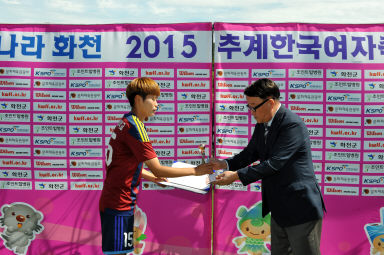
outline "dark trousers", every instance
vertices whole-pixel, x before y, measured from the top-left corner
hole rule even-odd
[[[272,215],[271,220],[271,255],[320,255],[320,244],[322,224],[322,219],[317,220],[308,222],[301,224],[288,227],[281,227],[274,221]]]

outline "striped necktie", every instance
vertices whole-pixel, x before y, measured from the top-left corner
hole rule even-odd
[[[265,144],[267,140],[267,136],[269,131],[271,127],[266,123],[264,125],[265,129],[264,136],[265,140],[264,138],[265,142]]]

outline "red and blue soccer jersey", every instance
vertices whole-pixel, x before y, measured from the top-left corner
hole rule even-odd
[[[122,119],[115,128],[111,136],[106,155],[106,176],[100,200],[99,207],[100,211],[104,211],[105,208],[108,208],[121,211],[126,210],[132,210],[136,203],[136,198],[138,191],[138,187],[140,183],[143,162],[156,157],[157,156],[150,142],[143,123],[132,113],[124,115]]]

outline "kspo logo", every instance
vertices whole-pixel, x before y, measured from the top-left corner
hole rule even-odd
[[[341,102],[347,99],[348,95],[343,95],[345,96],[328,96],[327,101],[341,101]]]
[[[54,143],[52,142],[54,142],[56,138],[49,138],[47,139],[35,139],[34,142],[35,145],[49,145]]]
[[[112,94],[108,94],[106,95],[106,99],[113,99],[111,100],[116,99],[123,99],[125,96],[125,92],[122,92],[124,93],[114,95]]]
[[[238,129],[236,128],[230,128],[232,129],[224,128],[222,129],[218,128],[217,131],[218,134],[229,134],[233,133]]]
[[[30,131],[30,129],[29,125],[20,125],[22,126],[16,125],[11,126],[5,125],[0,125],[0,133],[29,133]]]
[[[383,109],[384,107],[380,107],[382,108],[367,108],[365,111],[365,113],[370,114],[379,114],[383,113]]]
[[[84,149],[86,150],[78,149],[71,149],[70,156],[75,157],[101,157],[102,155],[102,150],[100,149]]]
[[[376,177],[372,176],[373,177],[365,177],[364,181],[363,179],[363,184],[383,184],[384,182],[384,177],[378,177],[380,176]]]
[[[341,165],[343,166],[328,166],[326,167],[326,171],[344,171],[342,170],[346,169],[346,165]]]
[[[298,88],[306,88],[311,85],[311,82],[306,82],[304,83],[293,83],[289,85],[289,88],[297,89]]]
[[[244,133],[246,132],[242,131],[235,127],[231,128],[218,128],[217,130],[217,134],[239,134]]]
[[[262,72],[255,72],[253,73],[253,77],[267,77],[271,76],[274,72],[273,70],[268,70],[270,71]]]
[[[65,69],[51,69],[49,70],[35,70],[35,76],[43,76],[54,77],[52,76],[58,77],[62,77],[66,76],[66,72]]]
[[[35,72],[35,76],[53,76],[55,72],[55,70],[51,70],[49,71],[37,71]]]
[[[327,97],[327,101],[334,102],[342,102],[346,101],[351,102],[357,102],[361,101],[361,98],[356,94],[346,94],[342,95],[328,95]]]
[[[0,133],[12,133],[16,131],[16,128],[14,127],[10,127],[4,128],[0,127]]]
[[[81,82],[71,82],[70,85],[71,88],[77,88],[82,87],[84,88],[88,86],[90,82],[91,81],[85,81]]]
[[[195,116],[187,117],[181,117],[177,120],[181,123],[195,122],[199,117],[198,115],[193,115]]]
[[[73,151],[72,153],[71,151],[71,156],[76,157],[84,157],[88,155],[89,151]]]

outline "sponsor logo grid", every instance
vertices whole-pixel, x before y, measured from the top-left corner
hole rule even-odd
[[[359,187],[357,194],[363,195],[362,189],[367,185],[371,188],[380,187],[383,173],[381,166],[384,160],[384,104],[383,70],[362,64],[347,62],[337,65],[315,63],[304,68],[299,64],[279,63],[268,69],[265,63],[242,64],[218,63],[213,74],[215,79],[212,85],[210,64],[139,64],[122,65],[78,64],[63,64],[56,68],[24,63],[16,67],[8,67],[4,61],[0,68],[0,123],[1,165],[5,170],[20,171],[31,171],[31,180],[36,179],[35,171],[65,171],[69,182],[71,181],[71,170],[76,167],[78,171],[100,171],[103,167],[103,157],[106,144],[115,124],[130,107],[126,101],[124,89],[132,78],[140,76],[150,76],[158,82],[162,91],[159,102],[158,114],[146,123],[150,137],[154,137],[153,144],[162,159],[166,162],[176,159],[197,160],[199,152],[197,146],[201,143],[207,143],[207,153],[211,151],[210,144],[214,141],[216,155],[220,157],[234,156],[244,147],[252,134],[255,121],[248,111],[243,91],[252,81],[261,78],[270,78],[275,80],[281,91],[281,102],[289,109],[300,115],[307,126],[310,135],[314,162],[319,166],[316,170],[322,185],[334,186]],[[195,55],[192,38],[187,35],[183,38],[186,43],[181,55],[192,60]],[[150,59],[160,54],[147,49],[142,53],[132,51],[129,55],[133,57],[143,54],[143,58]],[[238,53],[225,48],[225,43],[219,48],[229,57]],[[87,179],[94,179],[96,175],[81,172],[76,174]],[[211,97],[214,101],[213,111],[216,125],[212,128],[211,107]],[[340,177],[353,173],[360,178]],[[54,166],[46,167],[53,160],[58,160]],[[59,187],[66,189],[72,188],[70,184]],[[212,129],[215,133],[214,139],[210,136]],[[327,164],[332,164],[335,168],[329,169]],[[49,179],[55,178],[58,173],[54,173]],[[82,160],[91,161],[87,166]],[[91,56],[98,59],[100,53]],[[169,52],[168,57],[174,55]]]
[[[157,114],[145,123],[151,141],[160,159],[164,164],[171,165],[174,160],[190,161],[196,164],[201,162],[201,155],[198,147],[201,143],[206,145],[206,155],[210,155],[212,139],[211,100],[212,96],[211,73],[211,64],[182,65],[172,65],[168,68],[158,68],[154,65],[146,65],[145,69],[136,64],[133,68],[105,67],[77,64],[79,67],[53,68],[34,68],[33,63],[24,67],[7,68],[3,62],[0,72],[6,73],[0,80],[1,91],[0,100],[0,169],[0,189],[61,190],[101,190],[104,177],[104,155],[110,135],[120,118],[131,110],[124,90],[131,80],[139,76],[148,76],[156,80],[161,88],[161,94],[158,101],[159,106]]]
[[[384,99],[384,88],[378,80],[378,70],[366,70],[365,65],[351,65],[347,64],[341,69],[334,69],[331,64],[316,65],[316,69],[307,69],[295,68],[295,64],[289,65],[279,64],[279,68],[266,69],[264,64],[253,64],[251,69],[244,65],[225,63],[220,63],[215,65],[214,103],[215,129],[215,152],[217,157],[222,158],[231,157],[240,152],[248,143],[252,135],[256,122],[246,106],[246,100],[243,94],[244,89],[255,80],[262,78],[270,78],[276,82],[281,92],[280,102],[287,108],[299,115],[306,124],[311,140],[312,155],[315,166],[318,180],[323,189],[324,194],[334,195],[383,196],[384,160]]]

